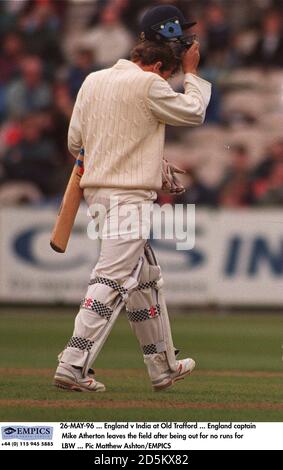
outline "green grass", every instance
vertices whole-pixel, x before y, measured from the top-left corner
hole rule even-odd
[[[39,406],[28,407],[23,403],[13,403],[9,406],[0,406],[0,421],[68,421],[72,420],[107,421],[231,421],[283,421],[283,409],[269,409],[251,408],[251,404],[269,405],[282,403],[282,376],[264,376],[269,372],[278,372],[282,370],[282,317],[278,315],[235,314],[231,315],[201,314],[194,314],[173,316],[172,323],[176,346],[181,349],[181,357],[192,356],[197,360],[197,372],[164,393],[152,393],[137,343],[124,316],[119,319],[96,364],[101,371],[101,380],[108,386],[105,394],[78,394],[59,391],[52,386],[52,372],[36,375],[28,371],[26,375],[7,373],[0,376],[0,400],[41,400]],[[48,369],[56,367],[56,357],[72,333],[75,312],[71,309],[47,308],[36,311],[24,309],[9,309],[4,312],[2,307],[0,318],[1,341],[0,346],[0,368]],[[150,405],[157,408],[117,408],[110,406],[120,401],[128,403],[147,400]],[[193,409],[178,409],[175,404],[200,404]],[[217,371],[246,371],[242,376],[230,373],[222,377]],[[121,378],[118,372],[112,376],[108,374],[102,375],[105,369],[121,369]],[[64,407],[43,407],[44,403],[57,405],[58,400],[64,400]],[[97,408],[98,402],[107,400],[108,408]],[[126,369],[141,369],[133,374],[122,373]],[[203,408],[202,404],[217,405],[219,409]],[[80,404],[78,408],[67,407],[70,401]],[[248,375],[247,371],[260,371],[261,375]],[[227,403],[235,403],[234,409],[225,409]],[[207,375],[206,371],[216,371],[214,375]],[[241,408],[237,410],[237,404],[241,404]]]

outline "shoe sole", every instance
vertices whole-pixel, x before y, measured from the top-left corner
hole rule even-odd
[[[75,383],[64,382],[64,381],[58,379],[54,379],[53,385],[58,388],[65,391],[85,392],[103,392],[107,389],[106,388],[102,389],[102,388],[94,390],[93,390],[86,388],[83,387]]]
[[[167,383],[160,385],[162,386],[157,386],[153,387],[153,390],[157,392],[160,391],[162,391],[169,388],[174,385],[177,381],[182,380],[187,376],[192,374],[192,373],[195,367],[195,364],[193,368],[193,369],[189,370],[188,371],[173,379],[170,379]]]

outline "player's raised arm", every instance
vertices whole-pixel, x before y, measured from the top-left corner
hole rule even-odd
[[[183,71],[185,75],[184,84],[185,93],[176,93],[164,79],[157,77],[150,88],[148,98],[148,103],[151,110],[157,119],[167,124],[175,126],[188,126],[192,127],[200,125],[204,122],[207,107],[209,103],[211,95],[211,84],[197,75],[197,71],[200,58],[199,49],[199,45],[196,41],[183,55],[182,64]]]

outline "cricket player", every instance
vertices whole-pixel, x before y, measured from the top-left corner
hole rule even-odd
[[[56,386],[67,390],[100,392],[105,391],[105,386],[97,380],[91,367],[107,338],[120,311],[125,307],[131,327],[138,340],[153,390],[157,391],[165,389],[192,372],[196,364],[192,358],[177,360],[163,290],[161,271],[149,243],[144,234],[149,232],[149,218],[145,214],[144,207],[151,207],[157,196],[156,191],[162,189],[162,178],[165,125],[194,127],[203,124],[211,93],[211,85],[198,76],[199,46],[196,41],[190,41],[185,34],[194,23],[187,22],[182,13],[174,6],[167,5],[153,8],[146,13],[141,21],[142,39],[132,51],[131,60],[120,59],[113,67],[92,73],[87,77],[78,93],[69,128],[68,139],[69,150],[76,158],[80,149],[84,149],[84,172],[80,184],[89,207],[100,205],[105,208],[101,223],[108,236],[101,235],[99,259],[91,274],[89,285],[76,318],[72,336],[59,356],[59,361],[54,380]],[[185,93],[176,93],[166,81],[181,67],[183,68]],[[129,205],[135,208],[136,224],[131,225],[130,233],[125,233],[124,214],[123,209]],[[172,191],[177,188],[174,170],[170,165],[166,172],[166,188],[171,177]]]

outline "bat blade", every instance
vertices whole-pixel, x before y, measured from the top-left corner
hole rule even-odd
[[[53,250],[59,253],[65,253],[70,236],[75,220],[83,195],[83,191],[80,187],[80,182],[83,171],[83,156],[81,153],[76,161],[65,192],[63,198],[55,223],[51,236],[50,245]]]

